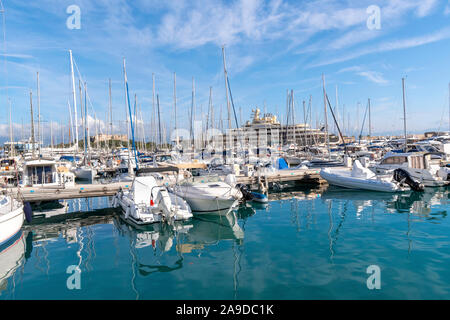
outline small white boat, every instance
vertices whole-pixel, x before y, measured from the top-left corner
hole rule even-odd
[[[187,203],[181,198],[168,192],[166,188],[158,185],[154,176],[144,176],[140,177],[135,177],[130,191],[119,191],[113,199],[113,207],[121,206],[125,220],[137,225],[141,225],[164,221],[182,220],[186,220],[192,217],[191,209]]]
[[[376,191],[389,192],[395,192],[409,190],[402,186],[394,180],[392,176],[388,176],[382,177],[377,175],[369,169],[362,166],[360,162],[357,159],[353,164],[352,170],[344,169],[337,169],[323,168],[320,172],[320,176],[327,181],[330,185],[334,185],[346,188],[355,189]]]
[[[23,208],[24,208],[23,204],[9,196],[5,196],[1,195],[0,198],[0,246],[5,243],[9,240],[13,238],[21,229],[25,217]]]
[[[87,166],[80,166],[82,167],[77,167],[72,169],[72,171],[78,179],[82,180],[86,180],[93,181],[94,179],[97,175],[97,170],[94,168]]]
[[[220,215],[225,214],[228,210],[237,205],[242,196],[241,191],[235,187],[225,182],[220,181],[193,183],[186,181],[173,187],[172,192],[186,200],[194,213],[200,214],[208,212],[210,214],[214,212]]]

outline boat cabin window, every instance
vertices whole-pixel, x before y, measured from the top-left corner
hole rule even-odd
[[[411,156],[410,159],[410,164],[409,164],[411,168],[418,169],[425,169],[425,167],[424,158],[421,156]]]
[[[28,167],[28,169],[27,173],[30,180],[31,184],[40,184],[53,183],[54,181],[53,182],[52,166],[48,165],[49,166],[32,166]]]
[[[171,156],[169,155],[164,155],[160,156],[156,156],[156,161],[159,162],[163,162],[172,160]]]
[[[407,160],[406,156],[392,156],[394,157],[389,157],[385,159],[380,163],[382,164],[402,164],[407,162]]]

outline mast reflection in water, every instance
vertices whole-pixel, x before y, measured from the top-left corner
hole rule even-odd
[[[352,299],[450,299],[450,272],[446,266],[450,263],[449,245],[450,223],[447,217],[449,193],[446,188],[428,189],[423,193],[410,192],[391,194],[348,190],[330,187],[324,189],[285,189],[279,193],[271,194],[267,205],[245,204],[224,216],[204,216],[173,224],[155,224],[138,229],[127,224],[120,218],[119,212],[109,208],[111,199],[105,198],[72,200],[34,211],[41,215],[25,227],[18,236],[0,249],[0,299]],[[382,276],[381,290],[368,290],[366,268],[371,265],[380,265]],[[66,271],[71,264],[80,268],[81,289],[67,289],[67,280],[70,275]]]

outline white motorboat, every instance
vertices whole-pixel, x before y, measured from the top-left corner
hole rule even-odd
[[[393,179],[393,175],[385,176],[378,176],[369,169],[362,166],[360,162],[357,159],[353,164],[352,170],[346,169],[337,169],[323,168],[320,172],[320,176],[327,181],[330,185],[334,185],[346,188],[355,189],[376,191],[389,192],[395,192],[407,190],[407,188],[403,186]]]
[[[391,152],[386,154],[378,165],[374,166],[373,170],[378,174],[384,174],[391,173],[396,169],[402,169],[408,172],[409,175],[427,187],[436,187],[448,185],[450,184],[450,180],[448,179],[447,170],[439,165],[441,161],[440,155],[433,153],[414,152],[412,153],[395,153]]]
[[[78,179],[82,180],[86,180],[93,181],[94,179],[97,175],[97,171],[95,168],[88,166],[80,166],[82,167],[77,167],[72,169],[72,171]]]
[[[14,199],[10,196],[1,195],[0,198],[0,246],[5,243],[9,240],[13,238],[21,229],[25,217],[22,203]]]
[[[217,177],[201,177],[201,182],[191,182],[185,181],[182,183],[173,187],[172,192],[186,200],[194,213],[198,214],[205,213],[215,213],[221,215],[226,214],[228,210],[237,205],[242,196],[242,194],[240,190],[234,186],[222,181],[218,181]]]
[[[171,193],[163,186],[159,186],[154,176],[139,176],[134,179],[131,189],[127,191],[120,190],[113,199],[113,207],[120,206],[124,213],[124,219],[134,224],[138,225],[149,224],[162,221],[185,220],[192,217],[191,209],[187,203],[181,198]]]

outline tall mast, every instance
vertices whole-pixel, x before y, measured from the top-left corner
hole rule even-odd
[[[76,98],[75,87],[75,82],[73,65],[73,61],[72,50],[69,50],[70,56],[71,73],[72,83],[72,91],[74,110],[74,120],[75,132],[76,152],[78,152],[78,142],[79,144],[78,135],[78,129],[77,110]]]
[[[371,134],[372,136],[371,131],[371,110],[370,97],[368,100],[368,105],[369,121],[369,140],[371,140]],[[370,141],[369,142],[370,144]]]
[[[450,82],[449,84],[449,135],[450,133]]]
[[[37,72],[37,92],[38,110],[38,131],[37,135],[38,145],[38,150],[39,156],[41,153],[41,146],[40,148],[41,142],[41,129],[40,124],[41,120],[40,111],[40,87],[39,76],[39,72]]]
[[[176,135],[176,142],[175,140],[176,145],[177,147],[179,143],[179,139],[177,129],[177,105],[176,88],[176,74],[174,71],[174,111],[175,121],[174,128]]]
[[[132,135],[132,145],[134,152],[135,161],[136,165],[136,172],[139,168],[138,166],[137,149],[136,151],[134,132],[133,121],[132,117],[131,110],[129,95],[127,77],[125,59],[124,57],[123,61],[123,65],[124,79],[126,91],[126,98],[129,114],[131,131]]]
[[[111,83],[111,79],[109,79],[109,117],[110,135],[110,140],[112,140],[113,131],[112,124],[112,94]],[[112,148],[112,145],[111,146]]]
[[[32,96],[32,92],[30,89],[30,100],[31,118],[31,134],[32,152],[32,156],[34,159],[35,155],[35,135],[34,128],[33,113]]]
[[[53,122],[51,119],[50,124],[50,139],[51,153],[53,156],[53,129],[52,122]]]
[[[10,139],[11,143],[10,148],[10,156],[13,157],[14,157],[14,148],[15,150],[14,143],[13,133],[12,124],[12,113],[11,100],[8,99],[9,103],[9,123]]]
[[[156,145],[157,138],[156,123],[156,112],[155,101],[156,103],[155,96],[155,76],[153,72],[152,75],[152,128],[153,126],[152,135],[152,141],[153,139]]]
[[[194,150],[195,150],[194,134],[194,130],[195,112],[195,86],[194,77],[192,77],[192,92],[191,117],[190,130],[191,140]]]
[[[224,68],[225,84],[226,97],[228,114],[228,126],[230,130],[232,128],[231,121],[231,109],[228,92],[228,82],[227,80],[228,78],[226,66],[225,51],[224,46],[222,46],[223,64]]]
[[[82,89],[81,80],[79,80],[79,88],[80,102],[81,120],[83,128],[84,137],[84,141],[83,145],[84,149],[84,159],[83,161],[85,166],[87,162],[87,141],[86,122],[86,115],[83,106],[83,100]]]
[[[158,121],[159,137],[159,144],[162,145],[162,138],[161,125],[160,112],[159,95],[157,95],[157,107]]]
[[[69,118],[69,145],[70,145],[71,140],[72,136],[71,138],[72,126],[73,124],[71,110],[70,103],[68,100],[68,104]]]
[[[403,104],[404,122],[404,127],[405,145],[405,150],[403,151],[407,152],[407,137],[406,120],[406,109],[405,92],[405,83],[404,78],[402,78],[402,82],[403,100]]]
[[[324,103],[324,111],[325,129],[326,140],[327,146],[329,159],[331,160],[331,156],[329,138],[328,132],[327,113],[327,102],[325,86],[325,81],[323,73],[322,75],[323,85]]]

